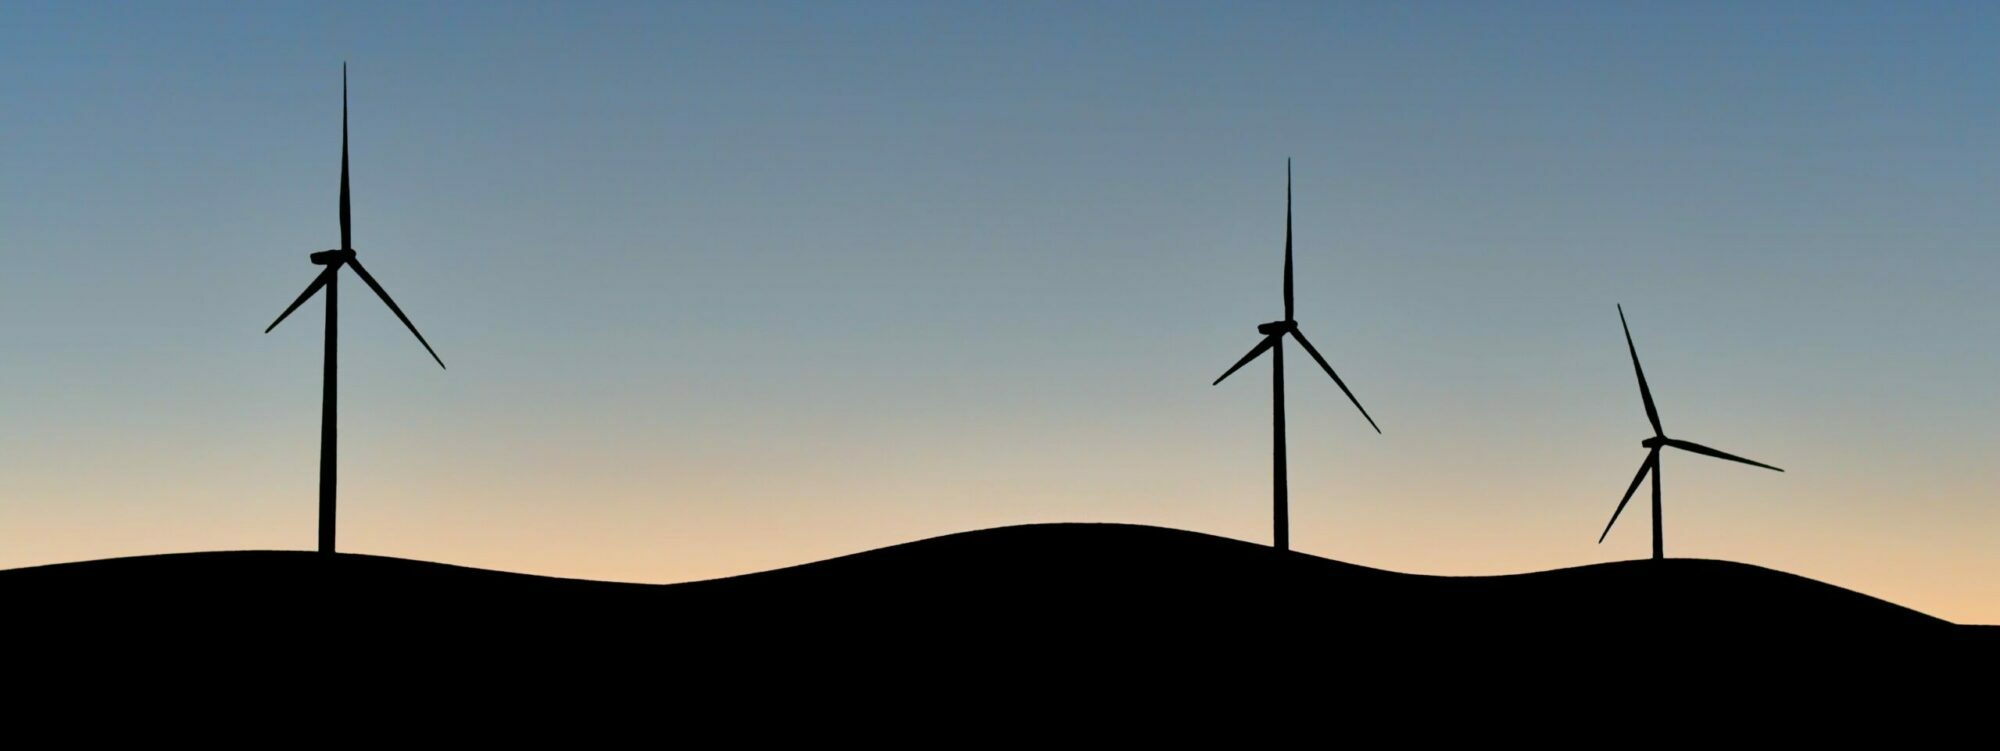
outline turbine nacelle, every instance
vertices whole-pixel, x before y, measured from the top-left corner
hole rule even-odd
[[[1641,441],[1642,447],[1649,449],[1657,449],[1667,445],[1669,440],[1664,436],[1655,436]]]
[[[316,265],[332,265],[340,263],[353,261],[356,254],[354,250],[330,250],[315,252],[309,255],[310,261]]]
[[[1296,320],[1283,320],[1265,323],[1257,326],[1257,331],[1268,336],[1287,333],[1294,333],[1299,329]]]

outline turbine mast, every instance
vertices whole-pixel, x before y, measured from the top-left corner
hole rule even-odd
[[[1652,485],[1652,531],[1653,559],[1658,560],[1664,559],[1662,490],[1661,485],[1661,456],[1663,452],[1656,449],[1653,458]]]
[[[338,264],[327,269],[324,346],[322,423],[318,520],[318,549],[321,554],[335,553],[336,525],[337,429],[337,363],[338,313],[337,290]]]
[[[1274,452],[1273,456],[1274,476],[1274,547],[1281,551],[1289,549],[1288,481],[1287,470],[1284,375],[1282,336],[1274,336],[1272,349],[1273,363]]]

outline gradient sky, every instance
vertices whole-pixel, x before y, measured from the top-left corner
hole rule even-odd
[[[1384,427],[1378,437],[1304,357],[1290,360],[1293,543],[1298,550],[1382,568],[1444,575],[1516,572],[1647,556],[1646,514],[1631,511],[1602,546],[1595,539],[1640,461],[1648,432],[1613,305],[1624,302],[1669,433],[1786,467],[1785,475],[1679,454],[1665,463],[1668,554],[1741,560],[1829,581],[1959,621],[2000,622],[2000,512],[1994,506],[2000,214],[2000,21],[1991,3],[869,3],[43,3],[0,4],[0,568],[166,551],[313,546],[322,309],[311,304],[268,336],[259,332],[314,276],[305,254],[337,245],[339,67],[351,62],[355,246],[452,368],[441,372],[385,309],[349,283],[342,323],[342,549],[562,576],[669,582],[748,572],[966,529],[1046,520],[1140,522],[1269,541],[1269,364],[1209,385],[1278,316],[1285,157],[1296,159],[1298,318]]]

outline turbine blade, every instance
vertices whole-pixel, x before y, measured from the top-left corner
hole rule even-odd
[[[396,316],[400,319],[438,363],[441,368],[446,368],[444,364],[419,331],[383,288],[365,269],[357,260],[350,260],[346,263],[354,268],[357,274],[382,300]]]
[[[1691,452],[1782,472],[1785,471],[1780,468],[1734,455],[1688,441],[1676,439],[1665,439],[1665,444],[1686,450]]]
[[[1216,385],[1272,347],[1277,342],[1277,334],[1266,337],[1257,345],[1211,384]]]
[[[352,250],[351,233],[351,218],[349,176],[347,95],[347,69],[345,61],[343,65],[342,95],[342,134],[341,157],[341,176],[339,200],[339,217],[343,250]]]
[[[1628,347],[1634,366],[1648,418],[1657,436],[1664,436],[1663,427],[1642,368],[1627,324],[1620,304],[1618,308]]]
[[[1643,462],[1637,474],[1615,510],[1613,515],[1600,537],[1599,544],[1603,542],[1617,519],[1649,472],[1654,468],[1658,457],[1658,450],[1654,449]]]
[[[338,264],[331,264],[326,267],[292,303],[277,318],[264,332],[268,333],[310,298],[327,283],[332,273],[338,268]]]
[[[1287,194],[1285,240],[1285,256],[1283,290],[1285,317],[1286,321],[1294,320],[1294,293],[1292,251],[1292,196],[1291,159],[1287,158]]]
[[[1300,329],[1294,328],[1291,332],[1292,336],[1298,341],[1341,389],[1379,434],[1381,433],[1379,427],[1347,386],[1331,367],[1327,361],[1308,340]]]

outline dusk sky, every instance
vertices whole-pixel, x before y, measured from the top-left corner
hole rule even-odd
[[[1668,433],[1786,468],[1783,474],[1676,453],[1664,460],[1667,555],[1739,560],[1823,580],[1959,622],[2000,623],[1999,337],[2000,15],[1991,3],[478,3],[11,3],[0,14],[0,568],[117,556],[218,549],[311,549],[315,539],[322,305],[260,332],[317,273],[306,254],[336,246],[341,62],[350,64],[355,248],[451,368],[441,371],[385,308],[350,281],[341,304],[341,550],[561,576],[667,583],[744,573],[965,530],[1028,522],[1116,521],[1176,527],[1266,544],[1271,540],[1269,360],[1210,387],[1280,308],[1285,159],[1294,159],[1298,320],[1383,427],[1378,437],[1307,357],[1287,357],[1293,548],[1357,564],[1432,575],[1524,572],[1650,555],[1643,498],[1596,544],[1650,434],[1613,306],[1624,304]]]

